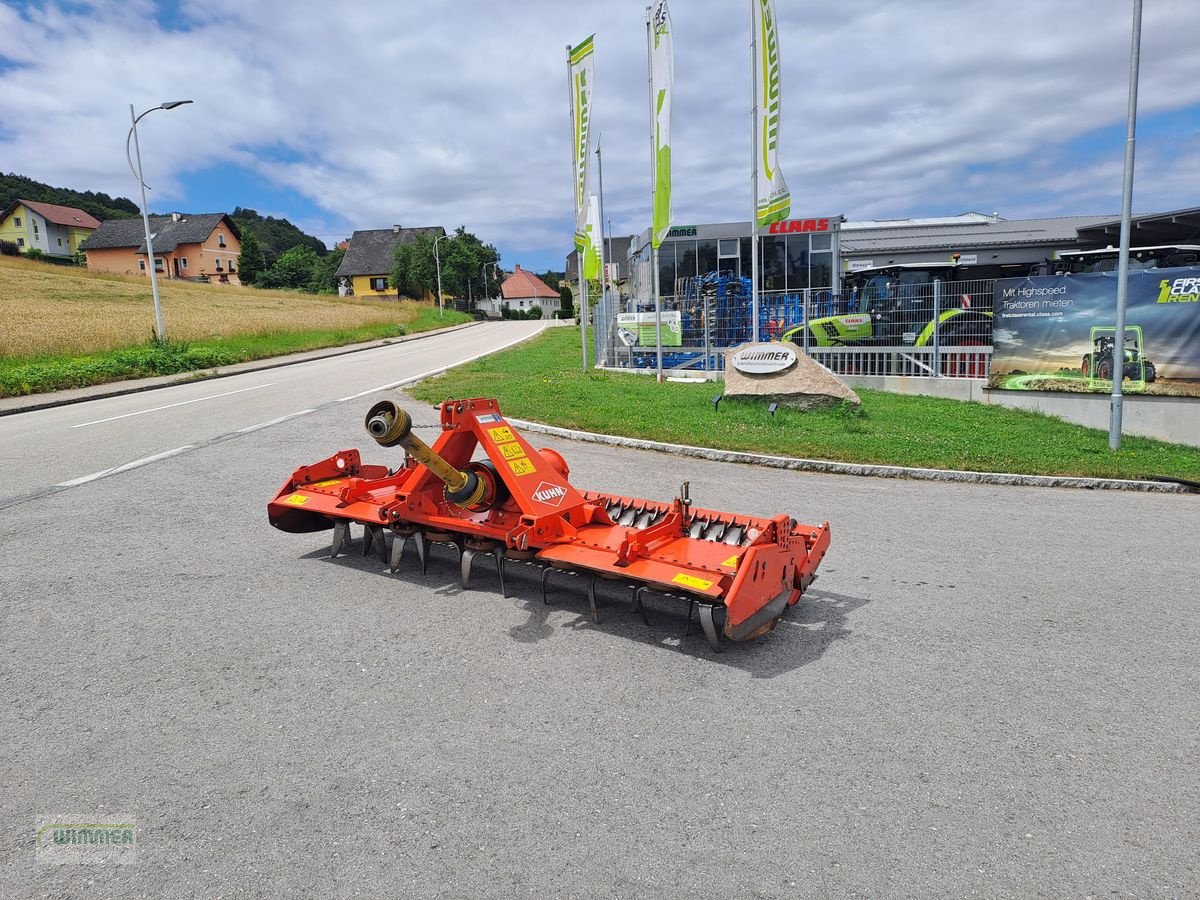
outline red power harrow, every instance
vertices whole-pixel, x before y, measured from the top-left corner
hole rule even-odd
[[[503,417],[494,399],[451,400],[441,405],[441,433],[431,448],[413,434],[410,417],[392,401],[377,402],[366,415],[366,429],[382,447],[403,446],[408,454],[401,468],[362,464],[358,450],[343,450],[320,462],[296,470],[268,506],[270,524],[284,531],[301,533],[333,528],[331,555],[336,556],[350,542],[352,522],[363,526],[362,555],[378,550],[395,572],[409,538],[413,539],[424,574],[430,542],[451,545],[461,554],[461,581],[465,589],[475,555],[491,554],[496,562],[503,594],[505,560],[517,559],[542,565],[541,586],[545,601],[546,577],[555,569],[589,576],[588,598],[596,622],[596,578],[614,579],[632,588],[632,609],[644,615],[643,594],[651,590],[689,603],[689,626],[696,611],[711,647],[719,653],[719,634],[740,642],[768,633],[813,580],[830,541],[829,525],[802,525],[782,513],[768,519],[693,508],[686,482],[673,502],[666,503],[576,489],[567,481],[568,465],[554,449],[534,449]],[[388,530],[395,535],[389,552],[384,535]],[[480,448],[486,458],[473,459]]]

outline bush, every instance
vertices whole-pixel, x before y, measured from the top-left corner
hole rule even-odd
[[[0,240],[0,255],[11,256],[18,256],[20,252],[18,245],[12,241]]]
[[[32,247],[25,254],[28,259],[35,260],[41,260],[45,254],[40,248]]]

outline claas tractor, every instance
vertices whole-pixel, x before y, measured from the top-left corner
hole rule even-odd
[[[992,331],[992,311],[978,308],[982,302],[990,303],[990,299],[936,290],[934,282],[956,277],[957,268],[951,264],[940,267],[934,264],[903,264],[855,273],[849,276],[842,296],[849,298],[856,311],[813,319],[784,333],[780,339],[811,347],[860,346],[903,346],[928,347],[934,344],[936,328],[938,342],[944,346],[990,346]]]
[[[363,463],[358,450],[348,448],[293,472],[267,506],[270,524],[286,532],[301,533],[332,529],[331,556],[336,556],[351,544],[354,528],[361,529],[362,555],[378,552],[394,573],[399,568],[406,545],[412,541],[424,574],[431,544],[451,546],[459,555],[461,584],[466,588],[475,556],[490,555],[496,561],[501,593],[506,596],[505,564],[517,561],[541,567],[542,600],[546,598],[546,576],[557,570],[585,576],[591,613],[597,623],[596,580],[607,579],[630,588],[631,611],[646,615],[642,600],[649,591],[687,603],[689,628],[697,615],[710,646],[719,653],[721,637],[740,642],[768,633],[811,584],[830,541],[829,524],[805,525],[784,514],[758,517],[694,507],[686,481],[672,503],[575,488],[570,482],[568,465],[556,450],[534,448],[503,415],[495,399],[445,401],[440,407],[441,432],[431,447],[414,434],[409,415],[390,400],[379,401],[366,412],[365,429],[381,447],[403,447],[407,454],[399,466]]]
[[[1084,377],[1102,380],[1111,380],[1113,373],[1113,349],[1116,335],[1100,334],[1093,337],[1093,351],[1083,356],[1081,370]],[[1123,379],[1152,383],[1156,381],[1156,369],[1153,363],[1145,358],[1139,346],[1137,336],[1126,337],[1126,345],[1124,352]]]

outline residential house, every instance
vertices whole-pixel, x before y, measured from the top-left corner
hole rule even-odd
[[[150,223],[156,272],[169,278],[207,279],[212,282],[238,284],[237,262],[240,251],[240,230],[227,214],[219,213],[194,215],[175,213],[168,216],[151,216]],[[83,244],[90,271],[124,274],[145,274],[147,263],[144,223],[141,218],[105,221]]]
[[[100,221],[80,209],[33,201],[18,199],[9,205],[0,216],[0,240],[14,242],[23,254],[34,248],[49,256],[69,258],[79,249],[81,243],[101,225]]]
[[[419,234],[426,234],[436,237],[446,235],[445,229],[440,226],[406,228],[396,225],[389,229],[359,230],[354,231],[343,259],[336,273],[340,285],[339,292],[344,295],[351,293],[360,297],[399,297],[398,291],[389,286],[395,248],[403,243],[412,242]],[[427,291],[426,296],[420,299],[431,299]]]
[[[504,279],[501,285],[500,307],[506,306],[515,312],[525,312],[534,307],[541,307],[544,317],[551,317],[560,307],[560,294],[535,275],[516,264],[513,272]]]

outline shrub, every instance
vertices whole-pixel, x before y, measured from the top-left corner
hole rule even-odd
[[[20,252],[19,248],[14,241],[0,240],[0,255],[11,256],[18,256]]]
[[[40,260],[44,257],[44,253],[40,248],[32,247],[26,253],[26,258],[34,260]]]

